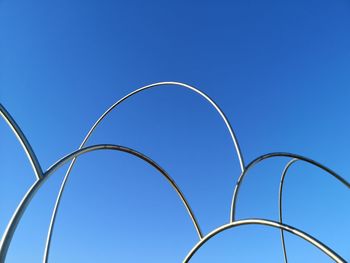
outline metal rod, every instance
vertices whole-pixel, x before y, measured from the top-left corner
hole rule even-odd
[[[30,144],[22,131],[18,125],[4,106],[0,103],[0,114],[12,130],[13,131],[25,152],[29,160],[34,172],[37,179],[39,179],[43,177],[43,172],[38,160]]]
[[[80,149],[84,146],[92,134],[95,129],[106,116],[111,112],[120,104],[129,98],[139,93],[147,90],[153,88],[160,87],[164,87],[168,85],[173,85],[185,88],[193,91],[201,96],[209,102],[215,109],[219,114],[223,120],[229,132],[235,148],[238,157],[241,170],[243,172],[245,168],[244,161],[239,144],[232,127],[230,123],[224,113],[220,108],[208,95],[201,91],[187,84],[178,82],[160,82],[152,84],[140,88],[128,94],[116,102],[105,111],[98,119],[91,128],[85,137],[79,148]],[[47,236],[47,241],[45,246],[45,250],[43,259],[43,263],[48,263],[49,247],[50,246],[52,233],[58,208],[59,208],[61,198],[71,171],[75,163],[76,159],[74,158],[71,163],[66,173],[61,185],[56,201],[52,214]],[[198,236],[201,238],[201,235]]]
[[[17,208],[13,214],[11,219],[8,224],[2,237],[0,244],[0,263],[4,263],[6,258],[7,252],[12,239],[13,235],[22,216],[26,208],[29,204],[35,193],[40,187],[40,184],[45,180],[44,176],[43,178],[36,180],[35,182],[29,189],[21,201]]]
[[[44,263],[48,262],[50,247],[56,218],[61,199],[69,176],[78,156],[90,152],[98,150],[114,150],[129,153],[145,161],[158,170],[167,180],[179,196],[185,207],[194,225],[198,235],[199,241],[186,257],[184,262],[188,262],[199,248],[214,236],[227,229],[249,224],[262,225],[281,229],[280,230],[285,263],[287,263],[287,255],[284,237],[284,231],[287,231],[302,238],[317,247],[331,258],[337,262],[346,262],[341,257],[328,247],[310,235],[290,226],[283,224],[282,203],[284,181],[288,170],[293,163],[299,160],[307,162],[329,173],[336,179],[349,188],[350,188],[350,183],[332,170],[313,160],[303,156],[295,154],[282,152],[266,154],[257,158],[245,166],[242,153],[234,132],[227,118],[217,104],[207,95],[203,92],[189,85],[178,82],[160,82],[142,87],[130,93],[119,100],[110,107],[101,115],[88,132],[80,146],[79,149],[64,157],[59,160],[44,173],[33,150],[20,128],[5,108],[0,103],[0,114],[8,124],[13,131],[20,142],[31,164],[37,179],[27,192],[21,201],[7,226],[0,243],[0,263],[4,262],[13,236],[22,216],[35,194],[51,175],[64,164],[72,160],[63,180],[54,206],[48,231],[43,259]],[[108,144],[102,144],[84,147],[90,137],[102,120],[120,104],[134,95],[141,92],[152,88],[165,86],[167,85],[173,85],[182,87],[191,90],[205,98],[215,109],[220,115],[229,131],[232,140],[237,154],[241,170],[241,174],[236,184],[232,199],[230,215],[230,223],[222,226],[216,229],[204,237],[197,220],[188,202],[173,179],[156,163],[146,156],[132,149],[118,145]],[[281,176],[279,192],[279,222],[261,219],[248,219],[235,221],[235,216],[236,204],[241,183],[250,169],[263,160],[275,157],[287,157],[294,158],[285,167]]]
[[[288,157],[293,158],[304,161],[313,165],[327,172],[331,175],[341,183],[347,187],[350,188],[350,183],[347,181],[345,179],[329,168],[309,158],[299,155],[291,153],[281,152],[277,152],[275,153],[271,153],[263,155],[255,159],[247,165],[245,170],[241,173],[240,177],[239,177],[235,187],[232,199],[231,208],[230,218],[230,222],[233,222],[235,220],[235,216],[236,204],[239,191],[241,183],[242,183],[244,178],[249,170],[257,164],[266,159],[272,158],[275,157]]]
[[[282,173],[280,181],[279,192],[278,204],[279,206],[279,223],[283,224],[283,218],[282,211],[283,213],[282,206],[283,188],[284,184],[284,180],[287,173],[292,164],[299,160],[295,158],[293,159],[287,163]],[[284,259],[285,263],[288,263],[288,261],[285,243],[284,235],[284,231],[281,227],[280,231],[281,237],[281,242],[283,250]]]
[[[47,170],[42,178],[37,180],[30,188],[26,194],[21,201],[11,219],[5,231],[1,240],[0,247],[0,263],[4,263],[6,258],[7,252],[11,241],[20,220],[30,202],[40,188],[53,173],[63,165],[74,158],[86,153],[99,150],[112,150],[124,152],[128,153],[137,157],[147,162],[161,173],[168,181],[179,196],[186,208],[188,213],[189,214],[199,236],[202,237],[201,231],[199,227],[198,223],[192,210],[183,194],[173,179],[169,176],[165,170],[150,158],[130,148],[125,147],[117,145],[107,144],[102,144],[98,145],[95,145],[79,149],[64,157],[59,160]]]
[[[245,225],[260,225],[282,229],[291,233],[305,240],[309,243],[313,245],[336,262],[341,263],[347,262],[345,260],[330,248],[315,238],[308,234],[298,229],[291,226],[279,223],[274,221],[262,219],[247,219],[243,220],[239,220],[219,227],[207,235],[195,245],[192,249],[187,255],[183,262],[183,263],[187,263],[193,256],[198,250],[201,247],[212,238],[218,234],[228,229],[229,229]]]

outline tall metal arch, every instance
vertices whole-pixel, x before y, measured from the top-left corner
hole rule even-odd
[[[198,249],[212,237],[226,229],[249,224],[256,224],[279,228],[281,232],[282,245],[284,250],[285,262],[287,259],[283,231],[288,231],[304,239],[317,247],[337,262],[344,262],[346,261],[328,247],[311,236],[293,227],[283,224],[282,219],[282,195],[284,179],[289,168],[296,160],[301,160],[309,163],[327,172],[348,188],[350,188],[350,183],[332,170],[313,160],[300,155],[289,153],[272,153],[260,156],[245,166],[239,145],[232,128],[229,122],[224,114],[215,102],[203,92],[189,85],[178,82],[159,82],[141,88],[127,95],[112,105],[94,124],[84,139],[78,150],[62,158],[52,166],[44,173],[43,172],[35,154],[26,138],[21,130],[14,120],[4,107],[0,103],[0,114],[5,120],[11,128],[17,137],[26,153],[35,173],[37,179],[27,192],[18,206],[9,223],[1,240],[0,247],[0,263],[4,262],[6,257],[7,251],[17,226],[22,216],[34,195],[50,176],[60,167],[65,163],[72,160],[62,183],[55,205],[52,215],[44,252],[43,262],[47,263],[53,228],[59,204],[63,191],[71,170],[75,162],[77,157],[85,153],[98,150],[114,150],[126,152],[144,160],[160,171],[180,197],[194,225],[199,237],[199,241],[186,258],[186,263]],[[232,198],[230,217],[230,222],[216,229],[204,237],[201,231],[198,223],[192,210],[184,196],[174,181],[162,168],[149,158],[129,148],[121,146],[109,144],[94,145],[88,147],[84,147],[87,141],[101,121],[117,106],[125,100],[138,93],[151,88],[160,87],[166,85],[176,85],[193,91],[205,98],[216,110],[220,115],[224,121],[229,131],[237,153],[242,173],[238,179]],[[282,174],[280,185],[279,202],[280,222],[262,219],[248,219],[235,221],[235,209],[240,185],[248,171],[259,162],[272,157],[287,157],[294,158],[285,168]]]
[[[164,169],[151,159],[145,155],[130,148],[122,146],[110,144],[101,144],[82,148],[75,151],[60,159],[47,170],[42,178],[38,179],[29,189],[21,201],[11,219],[5,231],[1,240],[0,247],[0,263],[6,262],[5,261],[8,249],[15,231],[20,220],[30,202],[36,193],[51,175],[58,169],[63,165],[69,161],[83,154],[94,151],[101,150],[109,150],[125,152],[135,156],[147,162],[162,174],[167,180],[179,196],[192,220],[192,221],[201,240],[202,234],[199,225],[191,208],[182,192],[175,182],[167,173]]]
[[[116,102],[105,111],[98,119],[91,128],[85,137],[79,148],[80,149],[84,146],[94,131],[104,118],[111,112],[120,104],[129,98],[141,92],[148,90],[152,88],[161,87],[168,85],[173,85],[188,89],[193,91],[201,96],[212,105],[219,114],[223,120],[230,134],[232,140],[239,160],[241,171],[243,172],[245,168],[244,161],[238,141],[231,125],[224,113],[216,103],[208,95],[192,86],[184,83],[178,82],[158,82],[140,88],[128,94]],[[47,263],[48,261],[49,247],[51,242],[51,238],[54,227],[55,222],[57,213],[60,203],[61,197],[63,193],[68,179],[71,171],[75,163],[76,159],[74,158],[71,163],[62,182],[56,201],[53,211],[48,231],[45,249],[43,263]],[[198,232],[200,238],[203,236]]]

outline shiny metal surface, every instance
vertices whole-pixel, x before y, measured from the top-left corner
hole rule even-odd
[[[25,152],[30,162],[35,174],[36,178],[39,179],[43,177],[43,172],[38,160],[32,148],[24,134],[20,128],[12,117],[3,105],[0,102],[0,114],[1,116],[6,122],[12,130],[13,131]]]
[[[79,155],[98,150],[114,150],[128,153],[145,161],[151,165],[161,173],[179,196],[185,207],[190,217],[198,235],[199,241],[186,257],[184,262],[188,262],[197,250],[204,244],[214,236],[227,229],[249,224],[269,226],[280,229],[281,235],[281,239],[285,263],[288,260],[284,238],[284,231],[287,231],[304,239],[318,248],[326,254],[336,262],[345,262],[345,260],[328,247],[308,234],[301,231],[293,227],[283,224],[283,214],[282,203],[284,180],[287,173],[292,164],[299,160],[309,163],[327,172],[348,188],[350,188],[350,183],[332,170],[321,164],[309,158],[296,154],[281,152],[266,154],[255,159],[246,166],[236,137],[230,124],[223,112],[211,98],[201,91],[189,85],[178,82],[158,82],[138,89],[130,93],[115,103],[104,112],[98,119],[91,128],[80,145],[79,149],[64,157],[59,160],[44,173],[32,148],[18,125],[4,107],[0,103],[0,114],[11,128],[20,142],[31,164],[37,179],[29,189],[17,207],[3,234],[0,245],[0,263],[5,262],[7,252],[16,229],[25,211],[35,194],[51,175],[64,164],[71,161],[70,165],[62,182],[53,210],[49,227],[44,251],[43,262],[47,263],[49,256],[50,246],[53,234],[54,226],[63,192],[71,171]],[[84,147],[88,140],[103,119],[121,103],[136,94],[149,89],[157,87],[164,87],[168,85],[179,86],[191,90],[200,95],[212,105],[220,115],[229,131],[240,165],[241,173],[236,184],[232,198],[230,216],[230,222],[216,229],[204,237],[202,233],[198,222],[187,200],[173,179],[156,163],[146,156],[132,149],[118,145],[108,144],[102,144]],[[240,186],[249,170],[262,161],[273,157],[286,157],[293,158],[286,166],[283,171],[281,176],[278,201],[279,203],[279,218],[280,222],[262,219],[248,219],[235,221],[236,205]]]
[[[183,263],[189,262],[190,260],[198,250],[201,247],[212,238],[222,232],[228,229],[234,228],[245,225],[260,225],[282,229],[291,233],[303,239],[309,243],[313,245],[325,254],[336,262],[342,263],[346,262],[345,260],[330,248],[310,235],[298,229],[291,226],[279,223],[274,221],[262,219],[245,219],[243,220],[238,220],[222,226],[214,230],[197,243],[187,255],[183,261]]]
[[[341,183],[348,188],[350,188],[350,183],[331,169],[311,159],[303,156],[291,153],[281,152],[275,152],[277,153],[272,153],[266,154],[256,158],[247,165],[246,168],[241,174],[235,186],[231,204],[230,221],[231,222],[235,221],[235,214],[237,199],[240,187],[248,171],[263,160],[275,157],[288,157],[293,158],[304,161],[313,165],[325,171],[331,175]]]
[[[85,137],[79,148],[80,149],[84,146],[94,131],[104,118],[111,112],[120,104],[135,95],[141,92],[148,90],[152,88],[161,87],[165,87],[169,85],[173,85],[181,87],[187,89],[191,90],[198,94],[208,101],[215,109],[219,114],[223,120],[230,134],[232,140],[240,163],[241,171],[244,171],[244,162],[242,153],[234,132],[229,121],[223,112],[215,102],[207,95],[203,92],[187,84],[178,82],[159,82],[157,83],[151,84],[140,88],[128,94],[119,100],[107,109],[98,119],[91,128]],[[76,159],[73,159],[67,171],[60,188],[53,211],[48,231],[46,244],[45,249],[43,262],[46,263],[48,262],[49,248],[51,241],[52,232],[54,227],[57,212],[63,192],[71,171],[75,163]],[[197,230],[199,238],[203,237],[202,236],[198,226]]]
[[[40,188],[53,173],[63,165],[74,158],[86,153],[99,150],[111,150],[125,152],[135,156],[147,162],[161,173],[167,180],[171,185],[175,191],[176,191],[187,210],[188,214],[189,214],[199,236],[202,237],[201,231],[198,223],[192,210],[183,194],[178,187],[175,182],[167,173],[167,172],[151,159],[144,155],[132,149],[125,147],[117,145],[107,144],[102,144],[98,145],[95,145],[79,149],[64,157],[59,160],[46,171],[43,177],[39,179],[31,186],[18,206],[5,231],[1,240],[0,247],[0,261],[1,263],[5,262],[7,252],[13,236],[20,220],[30,202]]]

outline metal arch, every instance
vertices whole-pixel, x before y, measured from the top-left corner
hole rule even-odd
[[[286,164],[282,173],[280,181],[279,192],[278,204],[279,206],[279,223],[283,224],[283,218],[282,211],[283,213],[282,206],[283,188],[284,184],[284,180],[287,173],[292,164],[299,160],[300,159],[294,158]],[[284,231],[281,227],[280,231],[281,237],[281,242],[283,250],[284,259],[285,263],[289,262],[288,261],[285,243],[284,235]]]
[[[0,103],[0,114],[2,117],[10,127],[20,143],[26,154],[29,160],[34,172],[37,179],[39,179],[43,177],[43,172],[39,162],[30,144],[26,138],[24,134],[18,125],[4,106]]]
[[[246,219],[244,220],[239,220],[219,227],[207,235],[195,245],[192,249],[187,255],[183,262],[183,263],[187,263],[193,256],[199,248],[212,238],[218,234],[228,229],[237,227],[245,225],[262,225],[275,228],[282,229],[291,233],[303,239],[316,247],[336,262],[341,263],[347,262],[339,255],[330,248],[312,236],[298,229],[291,226],[279,223],[275,221],[263,219]]]
[[[15,231],[20,220],[30,202],[40,188],[53,173],[63,165],[69,161],[83,154],[94,151],[101,150],[112,150],[124,152],[131,154],[145,161],[155,168],[164,176],[174,189],[180,197],[188,212],[200,238],[202,237],[201,231],[198,224],[194,214],[186,199],[173,179],[168,175],[166,171],[150,158],[130,148],[125,147],[117,145],[109,144],[102,144],[98,145],[95,145],[79,149],[67,155],[59,160],[47,170],[42,178],[37,180],[30,188],[25,195],[18,206],[9,223],[3,235],[0,245],[0,261],[1,263],[5,262],[6,257],[9,246]]]
[[[219,114],[223,120],[230,134],[230,136],[234,144],[237,155],[239,160],[240,166],[242,172],[244,171],[245,167],[243,156],[238,141],[231,125],[229,121],[224,113],[214,100],[212,99],[206,94],[202,91],[190,85],[184,83],[171,81],[164,82],[159,82],[144,86],[131,92],[116,102],[105,111],[94,124],[84,139],[80,147],[83,147],[95,129],[104,118],[115,108],[124,101],[140,92],[153,88],[169,85],[179,86],[193,91],[201,96],[212,105]]]
[[[296,158],[296,159],[304,161],[313,165],[327,172],[344,185],[349,188],[350,188],[350,183],[347,181],[345,179],[329,168],[309,158],[305,157],[304,156],[291,153],[283,152],[275,152],[277,153],[272,153],[266,154],[256,158],[247,165],[245,170],[241,173],[240,177],[239,177],[235,187],[232,199],[231,208],[230,218],[230,222],[233,222],[235,219],[235,213],[237,198],[239,192],[240,186],[245,176],[249,170],[257,164],[266,159],[267,159],[275,157],[285,157]]]
[[[224,114],[215,102],[204,93],[189,85],[177,82],[159,82],[141,88],[130,93],[112,105],[95,123],[89,131],[80,146],[79,149],[62,158],[53,165],[44,173],[29,143],[18,125],[4,107],[0,103],[0,113],[11,128],[25,151],[35,173],[37,179],[27,192],[21,201],[7,226],[0,243],[0,263],[4,263],[9,246],[15,231],[27,207],[35,194],[51,175],[64,164],[72,160],[60,188],[52,215],[47,237],[43,262],[47,262],[48,258],[53,229],[62,193],[70,173],[75,163],[77,157],[85,153],[97,150],[115,150],[129,153],[149,163],[160,172],[168,181],[180,197],[188,212],[195,227],[200,240],[187,256],[184,262],[188,262],[196,251],[206,242],[221,232],[227,229],[249,224],[262,225],[273,227],[280,229],[285,262],[287,262],[287,257],[286,248],[284,240],[284,231],[287,231],[302,238],[317,247],[331,258],[337,262],[345,262],[345,260],[328,247],[310,235],[293,227],[283,224],[282,219],[282,200],[284,180],[290,166],[296,161],[301,160],[309,163],[329,173],[347,187],[350,188],[350,183],[330,169],[315,161],[303,156],[289,153],[272,153],[260,156],[244,167],[243,157],[237,140],[230,124]],[[144,90],[163,85],[176,85],[184,87],[193,91],[205,98],[218,112],[224,121],[229,131],[237,153],[242,172],[236,184],[231,205],[230,222],[216,229],[204,237],[197,221],[186,199],[172,178],[158,165],[153,161],[144,155],[133,150],[122,146],[107,144],[94,145],[89,147],[83,147],[95,129],[99,124],[115,107],[128,98]],[[285,167],[281,176],[279,195],[279,218],[280,222],[262,219],[248,219],[235,221],[235,209],[240,185],[249,169],[265,159],[279,156],[294,158]]]
[[[281,176],[279,190],[278,204],[279,206],[279,221],[282,225],[283,221],[283,211],[282,207],[283,203],[282,201],[283,195],[283,191],[285,176],[286,176],[289,169],[293,164],[302,159],[296,158],[294,158],[288,162],[284,168],[282,173]],[[283,250],[284,258],[285,263],[289,262],[288,261],[287,255],[285,242],[284,235],[284,230],[282,229],[280,229],[281,237],[281,242]],[[330,171],[325,170],[328,172]]]
[[[72,153],[64,157],[49,168],[48,171],[53,172],[68,161],[81,155],[88,152],[99,150],[114,150],[128,153],[133,155],[147,162],[162,174],[167,180],[179,196],[181,200],[186,208],[188,213],[189,214],[197,232],[200,240],[203,236],[200,227],[196,218],[187,200],[184,195],[171,176],[158,164],[150,158],[143,154],[137,151],[130,148],[118,145],[108,144],[98,144],[100,145],[95,145],[79,149]],[[46,172],[45,175],[46,177]]]
[[[241,171],[243,172],[245,168],[244,160],[241,151],[239,144],[232,127],[230,123],[224,113],[220,108],[208,95],[201,91],[187,84],[179,82],[159,82],[148,85],[142,87],[128,94],[116,102],[105,111],[98,119],[91,128],[85,137],[79,148],[80,149],[83,147],[92,134],[95,129],[104,118],[115,108],[124,101],[136,94],[141,92],[152,88],[159,87],[167,85],[173,85],[182,87],[193,91],[200,95],[208,101],[216,110],[220,115],[229,131],[232,140],[234,144],[237,155],[239,160]],[[48,253],[52,232],[55,222],[56,215],[60,204],[61,197],[68,179],[71,171],[75,163],[76,159],[74,158],[71,163],[62,182],[56,201],[53,211],[48,231],[43,261],[43,263],[48,263]],[[202,233],[198,232],[199,227],[197,230],[200,238],[202,237]]]

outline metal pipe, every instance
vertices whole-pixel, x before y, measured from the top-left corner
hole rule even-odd
[[[232,199],[230,217],[230,222],[233,222],[235,220],[235,216],[236,204],[239,191],[241,183],[242,183],[244,178],[249,170],[257,164],[266,159],[272,158],[275,157],[288,157],[293,158],[304,161],[313,165],[325,171],[331,175],[341,183],[347,187],[350,188],[350,183],[347,181],[345,179],[329,168],[309,158],[299,155],[291,153],[281,152],[277,152],[275,153],[271,153],[260,156],[255,159],[247,165],[245,170],[241,173],[240,177],[239,177],[235,187]]]
[[[220,108],[208,95],[201,91],[187,84],[178,82],[160,82],[144,86],[128,94],[116,102],[105,111],[98,119],[91,128],[85,137],[79,148],[80,149],[83,147],[90,137],[95,129],[106,116],[115,108],[120,104],[129,98],[139,93],[147,90],[153,88],[159,87],[163,87],[167,85],[173,85],[185,88],[193,91],[201,96],[209,102],[215,109],[219,114],[225,123],[226,126],[229,131],[232,140],[239,160],[241,171],[243,172],[245,168],[244,161],[239,144],[232,127],[230,123],[224,113]],[[48,263],[48,252],[51,240],[52,233],[58,208],[59,208],[61,197],[64,191],[65,186],[69,177],[71,171],[75,163],[76,159],[74,158],[71,163],[66,173],[61,185],[55,204],[52,214],[47,236],[47,241],[45,246],[45,250],[43,259],[43,263]],[[201,235],[198,236],[201,238]]]
[[[291,233],[305,240],[309,243],[313,245],[327,255],[336,262],[341,263],[347,262],[345,260],[330,248],[315,238],[308,234],[298,229],[288,225],[278,223],[274,221],[262,219],[247,219],[243,220],[240,220],[221,226],[214,230],[197,243],[187,255],[183,262],[183,263],[187,263],[193,256],[198,250],[201,247],[212,238],[218,234],[228,229],[229,229],[245,225],[260,225],[282,229]]]
[[[278,204],[279,206],[279,223],[282,224],[283,224],[283,218],[282,211],[283,213],[282,206],[283,188],[284,184],[284,180],[287,173],[292,164],[299,160],[295,158],[293,159],[287,163],[282,173],[280,181],[279,192]],[[284,259],[285,263],[288,263],[288,261],[285,243],[284,235],[284,231],[281,227],[280,231],[281,237],[281,242],[283,250]]]
[[[18,125],[4,106],[0,103],[0,114],[1,116],[6,122],[12,130],[13,131],[25,152],[29,160],[34,172],[37,179],[39,179],[43,177],[43,172],[38,160],[30,144],[22,131]]]
[[[30,188],[21,201],[11,219],[5,231],[1,240],[0,247],[0,263],[4,263],[6,258],[7,252],[13,236],[22,216],[30,202],[40,188],[53,173],[63,165],[69,161],[83,154],[94,151],[99,150],[112,150],[124,152],[128,153],[137,157],[147,162],[161,173],[168,181],[179,196],[186,208],[196,229],[199,236],[202,236],[201,231],[198,224],[194,214],[186,199],[173,179],[168,175],[166,171],[150,158],[130,148],[125,147],[117,145],[107,144],[102,144],[98,145],[95,145],[79,149],[64,157],[59,160],[47,170],[42,178],[37,180]]]
[[[46,179],[45,178],[44,176],[43,178],[36,180],[32,186],[29,189],[21,201],[17,208],[13,214],[11,219],[8,224],[2,237],[0,244],[0,263],[4,263],[6,258],[7,252],[12,239],[13,235],[22,216],[25,210],[34,196],[34,195],[40,187],[42,182]]]

